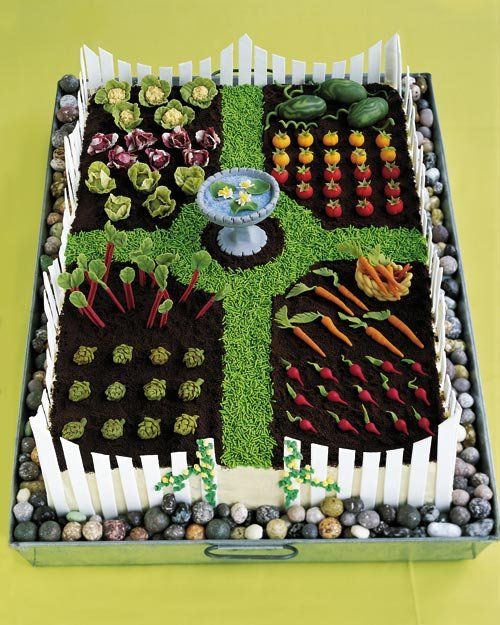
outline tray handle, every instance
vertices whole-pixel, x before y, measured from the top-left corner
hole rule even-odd
[[[204,551],[204,555],[210,558],[223,561],[233,560],[246,561],[252,560],[257,561],[279,561],[292,559],[298,555],[298,549],[294,546],[289,544],[269,546],[242,545],[238,546],[221,546],[212,544],[207,546]],[[230,553],[233,551],[254,551],[254,550],[275,552],[273,553]]]

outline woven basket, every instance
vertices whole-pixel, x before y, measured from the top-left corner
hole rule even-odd
[[[355,279],[358,286],[367,296],[375,298],[380,301],[396,301],[402,297],[406,296],[409,292],[412,278],[412,273],[408,272],[402,282],[399,283],[400,287],[400,297],[396,298],[391,292],[384,294],[373,279],[360,271],[359,262],[356,264]],[[402,266],[394,263],[390,263],[394,270],[401,270]]]

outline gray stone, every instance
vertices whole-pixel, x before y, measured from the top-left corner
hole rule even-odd
[[[370,537],[370,530],[360,525],[355,525],[350,528],[351,535],[355,538],[360,539],[366,539]]]
[[[62,91],[67,94],[73,94],[79,91],[79,79],[75,75],[65,74],[59,81],[59,86]]]
[[[357,515],[357,523],[362,526],[368,529],[373,529],[379,525],[380,521],[380,517],[378,513],[374,510],[364,510]]]
[[[469,502],[468,507],[474,519],[483,519],[489,516],[491,512],[491,504],[487,500],[477,497],[475,497]]]
[[[78,102],[77,98],[73,95],[71,95],[67,94],[62,96],[59,101],[59,106],[60,108],[67,107],[78,107]]]
[[[35,463],[31,461],[26,461],[21,463],[18,469],[18,475],[22,481],[34,481],[39,477],[40,473],[40,467]]]
[[[466,365],[468,361],[467,353],[463,350],[458,349],[458,350],[453,351],[451,354],[451,359],[454,364],[459,365]]]
[[[474,411],[470,409],[466,409],[462,411],[461,420],[462,421],[460,421],[462,425],[466,425],[474,423],[476,419],[476,416]]]
[[[318,526],[312,523],[305,523],[302,528],[302,537],[305,539],[316,539],[318,536]]]
[[[462,527],[466,525],[470,521],[471,515],[469,511],[466,507],[462,506],[456,506],[451,509],[449,515],[450,521]]]
[[[264,526],[272,519],[280,517],[280,512],[278,507],[268,505],[259,506],[256,510],[255,517],[257,523]]]
[[[433,186],[439,180],[440,176],[440,172],[438,168],[434,167],[426,170],[425,177],[426,185]]]
[[[321,511],[319,507],[315,506],[310,508],[309,508],[306,513],[306,522],[311,523],[315,523],[317,524],[325,518],[325,516]]]
[[[183,525],[177,524],[172,524],[164,530],[163,535],[164,540],[182,540],[185,535],[185,529]]]
[[[432,137],[432,132],[429,127],[423,126],[419,126],[417,131],[425,138],[431,139]]]
[[[460,457],[461,459],[470,464],[475,465],[479,462],[480,458],[480,452],[474,447],[467,447],[461,452]]]
[[[408,504],[403,504],[405,505],[400,506],[397,513],[397,522],[404,527],[411,529],[415,528],[419,525],[421,520],[421,516],[417,508]]]
[[[420,113],[420,124],[421,124],[426,127],[430,128],[433,124],[433,113],[432,109],[428,108],[424,108]]]
[[[19,542],[32,542],[36,540],[37,536],[37,528],[36,524],[30,521],[18,523],[14,529],[14,539]]]
[[[358,514],[364,510],[364,504],[363,500],[359,497],[350,497],[343,500],[344,510],[348,512],[353,512],[354,514]]]
[[[477,473],[470,477],[470,484],[474,487],[476,487],[480,485],[489,485],[490,479],[489,481],[489,476],[484,473],[478,472]]]
[[[239,502],[231,505],[231,517],[238,525],[243,524],[246,520],[248,516],[248,510],[245,504]]]
[[[469,380],[465,378],[458,378],[453,382],[453,386],[457,392],[461,393],[466,392],[470,390],[471,385]]]
[[[245,528],[245,539],[252,540],[260,540],[263,536],[263,529],[260,525],[256,524],[252,524]],[[274,519],[269,519],[272,520]]]
[[[462,532],[460,527],[454,523],[436,522],[432,522],[427,527],[427,531],[428,535],[432,537],[455,538],[461,536]]]
[[[214,510],[212,506],[207,502],[203,501],[197,501],[192,507],[192,522],[201,525],[206,525],[214,516]]]
[[[306,512],[304,507],[300,505],[291,505],[287,510],[287,515],[291,522],[293,523],[297,522],[301,522],[305,520]]]
[[[355,514],[351,512],[344,511],[339,518],[339,521],[343,527],[351,527],[356,524],[356,514]]]
[[[447,323],[445,326],[446,336],[450,339],[457,339],[461,336],[462,332],[462,325],[459,318],[454,315]]]
[[[437,520],[439,516],[439,509],[435,505],[431,504],[426,504],[421,507],[419,511],[421,516],[422,522],[427,523],[433,522]]]
[[[13,511],[14,516],[18,522],[25,522],[30,521],[33,515],[34,508],[29,502],[25,501],[14,504]]]
[[[465,392],[459,394],[457,399],[462,408],[470,408],[475,404],[474,399],[470,393]]]
[[[206,534],[206,538],[215,540],[219,540],[228,539],[231,533],[231,527],[226,519],[212,519],[207,525],[205,529]]]
[[[458,267],[458,262],[454,257],[450,256],[443,256],[440,260],[440,265],[443,269],[444,275],[453,275],[457,271]]]
[[[494,520],[490,518],[486,518],[479,521],[474,522],[465,526],[464,531],[465,535],[473,537],[483,537],[488,536],[491,532],[494,526]]]
[[[470,499],[470,495],[466,490],[462,489],[454,489],[452,492],[452,503],[457,506],[466,506]]]
[[[170,524],[170,518],[158,505],[149,509],[144,515],[144,526],[149,533],[151,534],[163,532]]]
[[[38,536],[40,541],[49,542],[58,542],[61,538],[61,533],[62,533],[60,525],[56,521],[52,520],[47,520],[42,523],[39,528],[38,532]]]
[[[447,242],[449,237],[449,233],[447,229],[444,225],[437,225],[432,228],[432,239],[434,243]]]

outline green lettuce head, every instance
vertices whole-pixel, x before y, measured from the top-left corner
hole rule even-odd
[[[158,401],[164,398],[166,394],[166,380],[153,378],[150,382],[146,383],[143,387],[145,396],[149,401]]]
[[[102,436],[108,440],[115,440],[123,436],[123,428],[125,421],[124,419],[108,419],[103,425],[101,429]]]
[[[131,361],[133,353],[133,347],[125,344],[121,344],[114,348],[112,357],[115,364],[125,364]]]
[[[105,86],[98,89],[95,95],[95,102],[98,104],[103,104],[103,108],[108,112],[111,112],[112,108],[120,103],[127,102],[130,98],[130,85],[126,82],[112,79],[106,82]]]
[[[205,172],[200,166],[194,165],[193,166],[187,167],[180,166],[175,170],[174,177],[176,183],[186,195],[195,195],[205,179]]]
[[[147,75],[142,80],[141,85],[141,89],[139,93],[139,100],[140,104],[146,107],[156,107],[166,103],[171,90],[171,85],[166,81],[160,79],[153,75]]]
[[[99,161],[94,161],[88,168],[87,177],[85,183],[90,192],[100,194],[105,194],[109,193],[116,188],[116,182],[110,175],[110,171],[106,164]]]
[[[160,435],[161,431],[160,422],[161,424],[161,419],[155,419],[150,417],[146,417],[138,424],[138,436],[144,440],[153,439]]]
[[[117,381],[111,384],[106,388],[105,393],[106,397],[108,401],[120,401],[125,396],[126,392],[126,386]]]
[[[173,99],[167,105],[159,107],[155,112],[154,117],[155,122],[164,128],[170,130],[176,127],[182,127],[190,123],[194,120],[195,114],[194,110],[190,107],[183,105],[179,100]]]
[[[129,217],[131,208],[131,199],[125,196],[116,196],[111,193],[104,206],[105,212],[109,219],[114,222],[126,219]]]
[[[161,347],[155,348],[150,350],[150,355],[149,357],[152,364],[158,366],[163,365],[167,363],[170,357],[171,353],[165,348],[160,346]]]
[[[128,169],[128,176],[134,188],[138,191],[146,193],[150,193],[156,188],[161,176],[157,170],[152,171],[148,165],[144,163],[138,162]]]
[[[199,415],[189,415],[184,413],[176,418],[173,429],[175,433],[185,436],[190,434],[194,434],[196,430],[197,424],[197,420],[199,419]]]
[[[180,93],[183,100],[195,106],[202,108],[208,108],[218,92],[214,81],[209,78],[198,77],[182,86],[180,90]]]
[[[61,436],[67,440],[76,440],[82,437],[84,433],[87,422],[87,418],[83,418],[79,421],[75,421],[69,422],[65,424],[62,431]]]
[[[122,102],[112,107],[111,111],[116,125],[123,130],[130,131],[140,125],[143,120],[140,116],[140,111],[139,107],[136,103]]]
[[[70,386],[68,395],[70,401],[77,402],[87,399],[91,394],[90,383],[87,381],[74,381],[72,385]]]
[[[97,347],[79,346],[77,350],[73,356],[73,362],[79,366],[83,365],[87,365],[93,362],[95,352],[97,351]]]
[[[165,186],[158,186],[154,192],[150,195],[147,198],[142,204],[153,218],[157,217],[161,219],[173,213],[177,202],[171,197],[171,192],[169,188]]]

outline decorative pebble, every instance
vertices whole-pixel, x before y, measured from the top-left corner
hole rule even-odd
[[[476,442],[476,434],[473,425],[469,424],[468,423],[465,427],[466,431],[466,437],[464,441],[464,447],[474,446]]]
[[[167,527],[163,533],[163,538],[166,540],[182,540],[185,536],[185,529],[183,525],[177,524],[173,524]]]
[[[231,533],[231,527],[227,520],[223,519],[212,519],[205,528],[205,531],[207,539],[215,540],[219,540],[228,539]]]
[[[161,507],[166,514],[171,515],[174,511],[177,505],[175,497],[176,496],[171,493],[164,495],[162,500]]]
[[[82,513],[79,511],[74,510],[69,512],[66,515],[66,520],[69,521],[75,521],[81,523],[85,523],[87,519],[86,515]]]
[[[423,108],[420,112],[420,123],[424,126],[429,128],[432,127],[433,123],[433,113],[432,109],[425,107],[427,108]]]
[[[350,528],[351,535],[355,538],[360,539],[366,539],[370,537],[370,530],[360,525],[355,525]]]
[[[451,508],[449,515],[450,521],[455,524],[461,526],[465,526],[470,521],[471,517],[469,510],[465,507],[460,505]]]
[[[108,520],[104,521],[103,526],[103,534],[105,539],[111,541],[120,541],[124,540],[126,533],[126,526],[123,520],[118,519],[116,520]]]
[[[438,508],[433,504],[425,504],[419,510],[421,517],[422,522],[427,523],[436,521],[439,517],[440,513]]]
[[[59,106],[60,108],[67,107],[78,107],[78,103],[77,99],[74,95],[66,94],[61,97],[59,101]]]
[[[302,535],[302,528],[304,524],[305,523],[294,523],[289,527],[287,537],[290,538],[300,538]]]
[[[468,425],[474,423],[476,418],[475,412],[473,410],[469,409],[464,409],[463,411],[462,409],[462,414],[460,422],[464,425]]]
[[[18,523],[14,529],[14,539],[19,542],[32,542],[36,540],[38,531],[36,524],[30,521],[25,521]]]
[[[83,537],[88,541],[98,541],[102,539],[103,533],[103,527],[102,523],[97,521],[89,520],[83,525],[82,530]]]
[[[256,509],[255,518],[256,522],[264,527],[270,520],[280,517],[280,512],[278,507],[268,505],[264,505],[260,506]]]
[[[246,528],[244,533],[245,539],[252,540],[260,540],[263,536],[263,529],[261,525],[255,524],[251,524]],[[270,507],[269,505],[265,507]]]
[[[461,528],[457,525],[453,523],[445,523],[431,522],[427,527],[427,532],[429,536],[434,537],[453,538],[461,536]]]
[[[436,167],[432,167],[432,168],[427,169],[425,174],[426,184],[429,185],[433,185],[439,180],[440,176],[440,171]]]
[[[479,472],[470,477],[470,481],[471,485],[475,487],[479,486],[480,485],[489,485],[490,479],[489,481],[489,476],[484,473]]]
[[[19,503],[27,502],[30,498],[31,494],[30,490],[26,488],[25,488],[18,490],[16,497],[16,501]]]
[[[244,539],[245,535],[245,532],[246,528],[242,526],[237,526],[231,530],[230,537],[231,539],[236,540],[240,540]]]
[[[339,517],[344,510],[344,502],[340,499],[334,496],[329,496],[322,501],[320,505],[321,512],[328,517]]]
[[[403,504],[405,505],[400,506],[397,513],[397,522],[401,525],[410,529],[414,529],[416,527],[420,524],[421,518],[420,514],[417,508],[408,504]]]
[[[316,539],[318,536],[318,529],[317,525],[310,523],[305,523],[302,528],[302,532],[301,533],[303,538],[306,539]]]
[[[221,503],[216,506],[214,513],[216,518],[226,518],[230,516],[231,507],[227,504],[223,503]]]
[[[69,123],[74,121],[78,119],[79,115],[78,107],[69,105],[60,107],[56,113],[57,120],[63,123]],[[62,169],[58,171],[63,171]]]
[[[49,542],[56,542],[60,541],[61,537],[61,527],[56,521],[52,520],[48,520],[43,522],[40,526],[38,530],[38,537],[40,541]]]
[[[300,505],[291,505],[287,510],[287,515],[292,523],[304,521],[306,516],[306,512],[304,507]]]
[[[24,453],[30,454],[32,452],[36,445],[35,441],[33,437],[23,437],[21,441],[21,452]],[[39,391],[44,389],[35,388],[31,388],[30,391]]]
[[[34,491],[36,492],[32,492],[29,501],[32,504],[34,508],[47,505],[47,497],[45,492],[39,491]]]
[[[462,408],[471,408],[474,404],[474,398],[469,393],[465,392],[459,394],[457,399]]]
[[[468,370],[465,366],[461,365],[456,365],[455,368],[455,373],[457,378],[464,378],[468,379],[469,378],[469,374]],[[471,406],[464,406],[466,408]]]
[[[494,520],[490,518],[486,518],[469,524],[464,527],[464,531],[465,535],[473,537],[483,537],[488,536],[491,532],[493,528],[494,524]]]
[[[185,536],[186,540],[203,540],[205,537],[205,529],[203,525],[195,523],[192,523],[186,527]]]
[[[134,541],[146,541],[149,539],[149,535],[147,531],[144,527],[137,526],[132,528],[129,534],[130,539]]]
[[[161,507],[156,506],[149,509],[144,515],[143,523],[147,531],[152,534],[157,533],[163,532],[167,528],[170,523],[170,519],[168,515],[163,511]],[[172,519],[173,522],[173,516]]]
[[[359,497],[350,497],[343,500],[344,509],[349,512],[352,512],[356,514],[364,510],[364,504],[363,500]]]
[[[460,350],[456,349],[458,350],[453,351],[451,355],[451,359],[454,364],[465,365],[467,364],[468,360],[466,352],[464,350]]]
[[[432,239],[434,243],[447,242],[449,237],[449,233],[445,226],[441,225],[437,225],[432,228]]]
[[[329,517],[323,519],[318,526],[319,535],[325,539],[333,539],[337,538],[341,535],[342,531],[342,526],[341,521],[334,517]],[[354,513],[344,512],[342,516],[345,514],[349,514],[354,516]]]
[[[22,462],[18,469],[18,474],[21,480],[26,481],[33,481],[37,479],[40,474],[40,470],[39,466],[35,463],[31,461],[25,461],[27,462]]]
[[[48,506],[40,506],[36,508],[35,507],[32,519],[35,523],[40,524],[46,521],[52,520],[56,520],[56,513],[53,509]]]
[[[346,527],[350,527],[356,524],[356,514],[355,514],[351,512],[344,511],[340,517],[339,516],[339,520],[342,526]],[[332,518],[334,517],[330,517],[328,518]]]
[[[143,521],[143,515],[142,511],[131,511],[127,513],[127,520],[131,527],[137,527],[142,525]],[[91,520],[93,519],[88,519]]]
[[[457,392],[462,393],[466,392],[470,390],[471,385],[469,380],[465,378],[459,378],[454,381],[453,385],[454,387]]]
[[[214,510],[212,506],[207,502],[203,501],[197,501],[192,507],[192,520],[194,524],[202,525],[206,525],[214,516]]]
[[[469,502],[468,507],[474,519],[483,519],[489,516],[491,512],[491,504],[487,500],[477,497],[475,497]]]
[[[357,515],[357,523],[362,526],[368,529],[372,529],[376,527],[380,522],[380,517],[378,513],[374,510],[364,510]]]
[[[191,506],[185,502],[181,502],[177,504],[177,505],[171,517],[172,523],[175,524],[184,524],[188,523],[191,519]]]
[[[457,442],[461,443],[461,442],[465,440],[466,436],[466,431],[463,425],[459,424],[457,428]]]
[[[288,527],[285,521],[280,518],[278,519],[273,519],[267,523],[266,528],[266,533],[269,539],[283,539],[287,536]],[[313,526],[316,527],[316,525]]]
[[[13,512],[14,516],[18,522],[26,522],[31,520],[33,513],[34,507],[27,501],[23,501],[25,502],[20,502],[15,504],[13,508]]]
[[[70,74],[66,74],[60,79],[58,84],[60,88],[64,93],[71,94],[76,93],[79,89],[79,81],[77,77]]]
[[[418,526],[410,531],[410,536],[413,537],[423,538],[427,536],[426,528],[421,526]]]
[[[67,522],[63,528],[62,533],[62,540],[64,541],[71,542],[80,540],[82,536],[82,527],[80,523],[76,522]]]
[[[230,511],[231,518],[238,524],[243,524],[246,520],[248,516],[248,510],[245,504],[239,502],[232,505]]]
[[[386,523],[391,524],[395,522],[397,512],[395,507],[391,505],[387,504],[383,504],[377,507],[377,511],[380,517],[380,519]]]
[[[311,523],[315,523],[317,524],[321,522],[325,517],[325,516],[321,511],[319,507],[315,506],[314,506],[310,508],[309,508],[306,513],[306,522]]]
[[[469,477],[473,475],[475,471],[475,467],[472,465],[466,462],[460,458],[456,458],[455,465],[455,474],[460,476]]]
[[[292,524],[290,520],[286,514],[285,514],[280,517],[280,518],[285,524],[288,530]]]
[[[460,457],[464,461],[473,465],[475,465],[479,462],[480,458],[480,453],[476,448],[471,446],[466,448],[461,452]]]
[[[456,489],[452,491],[452,503],[456,506],[465,506],[469,503],[470,497],[469,493],[463,489]]]
[[[488,501],[492,499],[493,497],[493,493],[492,489],[488,486],[484,484],[479,484],[474,490],[474,497],[480,498],[484,499]]]

